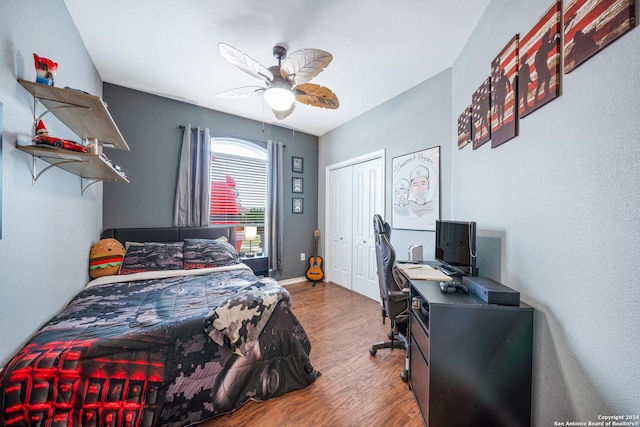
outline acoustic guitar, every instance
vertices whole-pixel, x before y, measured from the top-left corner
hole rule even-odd
[[[313,282],[313,286],[315,286],[316,282],[320,281],[324,278],[324,274],[322,268],[322,258],[317,255],[318,247],[318,242],[320,235],[320,231],[316,229],[314,232],[314,255],[309,258],[309,267],[306,272],[306,277],[308,280]]]

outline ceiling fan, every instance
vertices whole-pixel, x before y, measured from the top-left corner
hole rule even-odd
[[[333,58],[331,54],[325,51],[316,49],[304,49],[291,53],[287,58],[287,49],[279,44],[273,48],[273,55],[278,61],[278,65],[267,68],[247,55],[227,44],[220,42],[218,46],[220,54],[230,63],[252,76],[264,81],[265,86],[249,86],[232,89],[218,93],[217,96],[227,98],[241,98],[259,95],[263,95],[278,121],[288,117],[295,109],[295,101],[312,106],[331,109],[336,109],[340,106],[337,96],[328,88],[308,82],[326,68]]]

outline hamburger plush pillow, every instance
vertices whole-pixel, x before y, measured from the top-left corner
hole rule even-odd
[[[89,274],[91,278],[96,278],[105,276],[118,274],[125,252],[125,248],[118,240],[111,238],[99,240],[91,249],[90,254]]]

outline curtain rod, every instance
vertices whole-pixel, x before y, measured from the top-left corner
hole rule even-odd
[[[263,144],[268,144],[268,141],[255,140],[253,139],[242,137],[235,136],[224,134],[213,132],[210,131],[210,135],[213,136],[232,138],[242,139],[248,141]],[[185,127],[186,126],[182,125],[179,125],[178,128],[184,131]],[[283,144],[283,148],[286,148],[286,145]]]

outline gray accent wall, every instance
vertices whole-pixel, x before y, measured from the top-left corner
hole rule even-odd
[[[150,94],[111,84],[104,84],[104,100],[109,104],[109,110],[130,148],[128,152],[112,150],[108,154],[109,158],[121,167],[130,180],[130,184],[104,183],[103,224],[104,229],[118,227],[167,227],[172,225],[174,198],[179,156],[183,131],[178,127],[189,124],[209,128],[212,136],[229,136],[248,140],[264,148],[268,140],[279,141],[286,145],[284,152],[284,163],[285,217],[283,269],[282,274],[274,276],[279,279],[303,277],[308,266],[308,261],[301,261],[300,254],[304,252],[308,258],[313,249],[313,232],[317,225],[318,206],[317,201],[317,168],[318,138],[311,135],[215,111],[184,102]],[[291,183],[293,175],[304,177],[304,194],[291,194]],[[292,196],[304,198],[304,214],[292,214]],[[291,156],[304,158],[302,174],[291,172]]]
[[[89,282],[88,265],[90,248],[98,240],[102,221],[102,184],[94,184],[81,194],[81,178],[58,168],[47,169],[32,185],[31,156],[15,148],[16,142],[29,143],[34,136],[34,99],[16,80],[36,81],[33,52],[59,63],[59,69],[54,81],[57,87],[71,86],[101,96],[102,83],[62,0],[40,0],[36,1],[6,0],[0,6],[0,99],[3,104],[2,173],[2,236],[0,243],[0,365],[4,365],[8,360],[40,326],[66,305],[71,298]],[[69,130],[52,115],[48,114],[42,118],[51,135],[78,141],[78,137]],[[48,164],[38,159],[35,164],[39,174]],[[38,115],[45,110],[38,104]]]
[[[325,196],[324,181],[325,167],[381,147],[387,147],[387,177],[390,182],[390,158],[396,155],[442,143],[442,218],[476,221],[478,225],[478,262],[480,273],[520,291],[522,301],[534,307],[533,426],[547,426],[600,421],[599,416],[637,414],[640,407],[640,289],[638,285],[640,250],[637,227],[640,222],[640,139],[640,79],[640,29],[635,28],[567,75],[562,76],[562,96],[521,120],[517,137],[492,150],[490,142],[474,151],[471,146],[457,150],[457,117],[470,102],[473,92],[490,73],[490,64],[515,33],[526,34],[554,2],[547,0],[493,0],[452,68],[321,137],[319,157],[321,222]],[[425,254],[433,254],[433,232],[401,232],[392,231],[392,242],[401,255],[410,243],[425,243]],[[385,213],[390,216],[390,185],[388,181]]]

